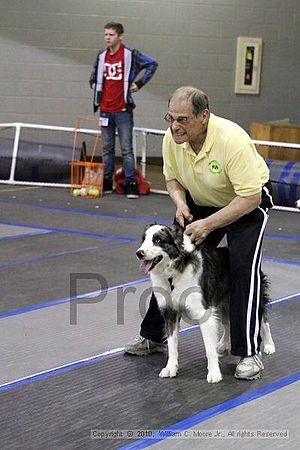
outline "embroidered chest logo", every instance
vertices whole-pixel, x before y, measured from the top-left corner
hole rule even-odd
[[[121,80],[122,78],[122,62],[118,62],[113,64],[105,63],[105,68],[104,77],[108,80]]]
[[[222,171],[221,165],[217,160],[213,160],[209,162],[209,169],[212,174],[220,174]]]

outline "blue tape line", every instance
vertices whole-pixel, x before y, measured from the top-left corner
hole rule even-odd
[[[77,367],[80,365],[87,362],[77,361],[54,369],[50,369],[46,371],[41,374],[33,375],[28,377],[24,377],[21,381],[23,385],[24,384],[49,376],[53,373],[60,373],[73,368]],[[300,297],[300,292],[286,297],[280,298],[271,302],[276,305],[284,302],[296,299]],[[135,284],[141,284],[150,280],[146,279],[140,279],[142,280],[137,280],[131,283],[128,283],[120,286],[116,286],[109,289],[111,291],[119,289],[121,287],[126,287]],[[18,381],[9,382],[4,385],[0,385],[0,392],[3,387],[8,390],[11,387],[15,387],[17,382],[21,380],[16,380]],[[199,324],[179,332],[182,334],[187,334],[199,329]],[[108,357],[107,355],[102,355],[92,358],[88,361],[92,362],[96,360],[101,360]],[[116,356],[124,352],[122,351],[111,354],[108,356],[111,357]]]
[[[283,303],[291,300],[300,298],[300,292],[292,294],[291,294],[287,296],[283,297],[277,299],[272,301],[269,305],[271,308],[274,305],[281,303]]]
[[[136,238],[118,236],[116,235],[111,235],[81,231],[73,230],[69,229],[52,227],[38,226],[33,225],[29,224],[17,223],[5,221],[1,221],[0,224],[3,224],[15,226],[21,226],[31,228],[35,228],[37,229],[53,231],[61,233],[67,233],[71,234],[87,236],[92,237],[98,237],[108,239],[112,239],[131,242],[136,242],[140,240]]]
[[[119,247],[124,244],[131,243],[131,241],[125,241],[120,244],[118,241],[118,243],[104,244],[92,247],[88,247],[61,252],[48,254],[49,255],[40,256],[35,258],[19,260],[6,263],[0,263],[0,268],[10,267],[25,264],[30,264],[62,256],[66,256],[83,252],[87,252],[97,250],[99,249]]]
[[[27,384],[34,381],[37,381],[46,377],[54,376],[54,375],[63,373],[76,368],[84,366],[91,363],[101,361],[123,354],[123,350],[119,350],[112,354],[104,354],[89,358],[85,360],[79,361],[65,365],[56,369],[52,369],[27,377],[25,377],[22,379],[0,385],[0,392],[4,391],[23,385]]]
[[[33,305],[23,307],[12,310],[7,311],[0,313],[0,319],[8,317],[26,313],[53,306],[70,302],[75,301],[81,300],[81,303],[85,298],[87,301],[92,297],[94,297],[112,292],[121,288],[125,288],[129,286],[135,285],[142,284],[146,282],[149,282],[149,278],[144,278],[121,284],[122,285],[113,286],[105,290],[100,290],[89,292],[84,293],[76,296],[77,297],[67,297],[44,303]]]
[[[277,234],[273,233],[265,233],[264,237],[271,238],[283,239],[296,240],[300,240],[300,236],[286,235]]]
[[[278,192],[279,204],[282,206],[289,204],[289,199],[286,198],[286,179],[290,174],[292,168],[295,164],[295,162],[290,161],[286,164],[285,164],[279,176]]]
[[[4,236],[0,237],[0,240],[16,239],[20,238],[29,237],[38,237],[42,235],[54,233],[53,231],[49,230],[42,230],[38,231],[38,230],[34,232],[15,234],[15,235]]]
[[[300,298],[300,292],[296,292],[298,293],[295,293],[285,297],[279,298],[270,302],[267,306],[270,308],[277,304],[286,302],[292,300]],[[195,330],[199,330],[200,326],[198,325],[194,325],[190,327],[185,329],[180,330],[180,334],[184,334],[182,335],[188,334],[195,331]]]
[[[164,429],[150,437],[143,438],[125,446],[119,447],[119,450],[133,450],[142,449],[153,445],[164,440],[169,436],[174,436],[176,432],[182,432],[203,422],[214,417],[244,404],[262,397],[300,380],[300,372],[296,372],[252,391],[248,392],[205,410],[186,419],[176,423]]]
[[[81,235],[91,237],[98,237],[108,239],[114,239],[127,241],[136,242],[140,241],[140,238],[135,238],[123,236],[109,235],[105,234],[80,231],[63,228],[48,227],[42,226],[38,226],[31,224],[11,222],[9,221],[0,221],[0,224],[30,228],[41,230],[45,230],[49,232],[67,233],[72,234]],[[264,237],[270,238],[285,239],[296,240],[300,240],[300,236],[285,235],[273,233],[265,233]]]
[[[300,262],[298,261],[289,261],[280,259],[272,258],[268,258],[264,257],[263,259],[262,257],[262,261],[267,262],[283,264],[295,266],[300,266]]]
[[[26,206],[45,209],[53,211],[61,212],[65,212],[69,214],[78,214],[104,217],[118,219],[134,220],[150,222],[157,222],[167,224],[173,223],[173,221],[157,217],[157,216],[152,217],[142,216],[138,216],[134,215],[130,216],[125,214],[120,214],[104,213],[100,211],[93,211],[79,210],[68,208],[63,208],[37,204],[29,202],[18,202],[11,200],[0,200],[0,203],[12,204],[17,205]]]
[[[0,319],[11,316],[25,313],[40,309],[54,306],[58,304],[65,303],[74,299],[68,297],[62,299],[54,300],[36,305],[32,305],[7,311],[0,313]],[[263,258],[262,261],[273,263],[285,264],[295,266],[300,266],[300,262],[296,262],[272,258]],[[99,291],[96,291],[92,293],[86,293],[76,297],[75,300],[83,297],[87,297],[89,295],[94,294]],[[0,267],[6,267],[10,265],[18,265],[18,261],[14,263],[7,263],[0,264]],[[26,261],[26,263],[31,262],[35,262],[40,259],[36,257],[36,260],[29,261],[31,260]],[[49,255],[49,257],[61,256],[62,254],[53,255]],[[133,284],[138,283],[139,280],[131,282]],[[99,295],[102,294],[105,292],[99,292]],[[19,264],[23,264],[22,260]],[[45,259],[48,257],[44,257]],[[109,247],[109,245],[106,246]],[[101,246],[98,247],[101,248]]]

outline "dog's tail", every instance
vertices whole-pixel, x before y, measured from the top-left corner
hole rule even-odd
[[[267,315],[267,308],[271,301],[269,290],[270,286],[270,282],[266,274],[264,274],[261,270],[261,282],[260,303],[262,316],[266,317]]]

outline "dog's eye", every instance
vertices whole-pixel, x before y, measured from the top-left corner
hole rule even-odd
[[[162,239],[160,238],[155,238],[154,240],[154,244],[157,245],[161,245],[162,243]]]

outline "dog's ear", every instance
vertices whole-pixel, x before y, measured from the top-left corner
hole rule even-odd
[[[185,218],[184,219],[184,231],[188,224],[189,226],[190,222]]]
[[[184,228],[175,220],[174,221],[171,227],[173,232],[177,234],[178,233],[183,233]]]
[[[152,226],[156,224],[157,223],[153,223],[149,225],[147,225],[145,226],[143,232],[142,236],[141,237],[140,243],[144,243],[143,242],[145,239],[146,231]]]
[[[175,220],[173,224],[172,225],[172,231],[174,236],[174,240],[177,246],[180,247],[183,241],[183,236],[184,228]]]
[[[144,228],[144,232],[148,229],[154,225],[157,225],[157,222],[153,222],[155,223],[152,223],[148,225],[147,224]]]
[[[184,231],[188,224],[189,226],[190,222],[185,218],[184,219],[184,225],[183,227],[178,223],[176,219],[174,220],[173,225],[176,227],[177,231],[178,229]]]
[[[152,223],[148,225],[145,226],[144,229],[141,239],[141,241],[142,243],[145,239],[146,231],[151,227],[158,224],[156,223],[158,222],[153,222],[155,223]]]

